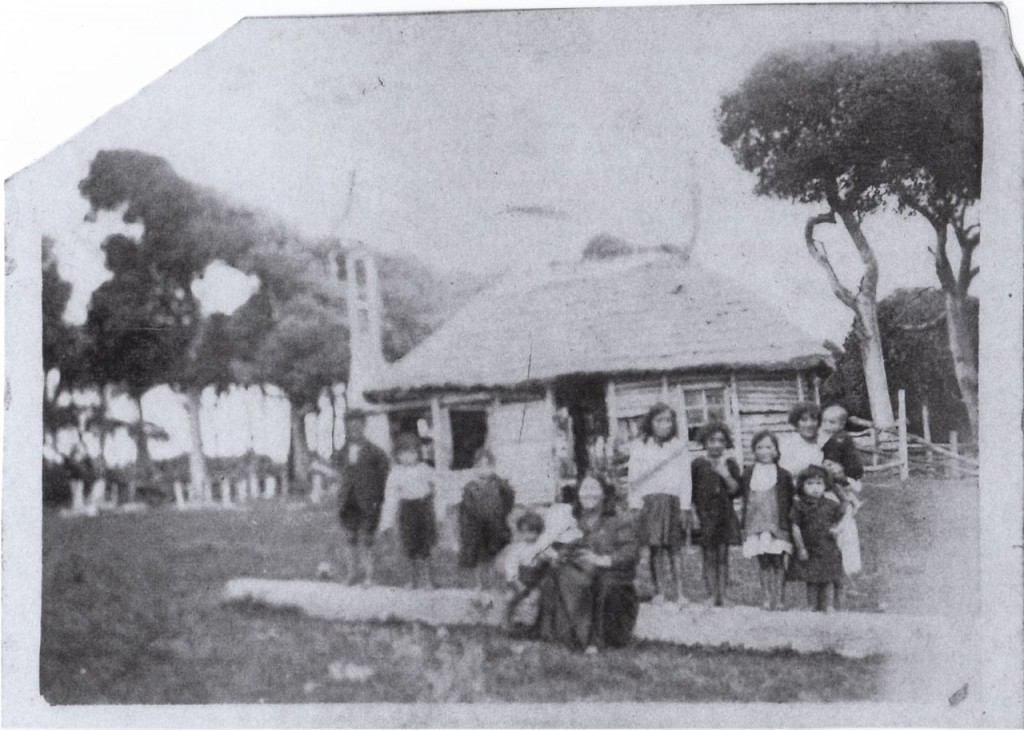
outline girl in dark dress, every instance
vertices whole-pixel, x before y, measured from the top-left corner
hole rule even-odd
[[[588,475],[581,483],[578,493],[577,520],[583,537],[567,545],[555,546],[558,557],[549,567],[541,581],[539,614],[535,632],[540,638],[559,642],[592,654],[606,646],[621,647],[630,641],[638,613],[639,605],[634,583],[640,547],[631,515],[615,513],[615,487],[603,483],[596,476]]]
[[[802,497],[794,502],[791,512],[791,527],[797,555],[790,568],[790,579],[804,581],[807,586],[807,598],[809,606],[815,611],[832,612],[840,608],[843,573],[842,555],[836,542],[835,531],[844,514],[844,508],[838,503],[824,495],[830,486],[831,476],[825,468],[811,465],[798,475],[797,482]],[[829,588],[832,588],[833,600],[829,601]]]
[[[741,544],[741,530],[733,505],[733,498],[740,492],[741,470],[735,459],[723,457],[725,449],[734,447],[731,432],[725,424],[713,422],[702,427],[698,436],[706,451],[706,456],[697,457],[692,463],[693,500],[700,526],[703,557],[703,577],[708,594],[713,596],[715,606],[722,606],[728,581],[729,561],[729,546]]]

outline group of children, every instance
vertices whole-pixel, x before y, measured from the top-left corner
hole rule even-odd
[[[744,468],[725,453],[735,447],[728,426],[713,421],[698,432],[705,453],[691,460],[688,440],[679,436],[676,412],[666,404],[656,404],[645,417],[639,441],[632,446],[628,468],[628,502],[649,561],[655,602],[664,602],[668,583],[682,604],[682,547],[685,533],[699,529],[705,587],[715,606],[723,606],[729,579],[729,546],[741,546],[743,555],[757,560],[765,610],[783,609],[785,581],[805,581],[809,606],[819,611],[839,609],[844,576],[861,568],[854,515],[860,505],[858,480],[864,471],[845,427],[846,411],[840,406],[830,406],[820,413],[812,403],[796,405],[790,419],[801,439],[789,453],[805,462],[794,475],[779,462],[787,449],[772,432],[762,431],[752,438],[753,463]],[[430,556],[437,539],[434,471],[421,460],[420,440],[416,434],[401,434],[395,440],[395,463],[364,437],[364,415],[354,411],[347,419],[347,446],[334,458],[343,482],[338,512],[351,549],[347,552],[348,578],[354,583],[360,564],[367,584],[373,580],[371,549],[375,533],[395,529],[411,566],[411,587],[434,587]],[[509,523],[515,496],[509,483],[495,474],[493,456],[483,448],[477,455],[473,479],[465,486],[459,508],[460,568],[475,571],[475,585],[482,590],[498,555],[504,553],[504,582],[512,591],[511,613],[529,614],[532,577],[543,566],[548,545],[573,531],[572,517],[557,504],[544,516],[528,511],[515,521],[519,539],[514,542]]]
[[[725,424],[713,422],[701,428],[698,437],[706,453],[690,461],[686,442],[676,435],[675,411],[663,403],[652,407],[641,428],[641,439],[631,452],[628,473],[631,505],[639,509],[641,534],[648,553],[656,603],[665,601],[665,561],[681,605],[686,603],[679,581],[682,526],[688,522],[699,529],[705,586],[715,606],[723,606],[728,579],[730,545],[741,545],[744,557],[757,559],[764,609],[784,609],[786,581],[806,582],[808,605],[815,610],[830,612],[840,607],[844,576],[861,570],[859,544],[854,515],[862,504],[858,495],[863,468],[852,440],[845,430],[847,414],[841,405],[828,406],[822,413],[815,404],[801,402],[789,414],[795,437],[780,447],[780,440],[770,431],[757,432],[751,441],[754,462],[742,470],[736,460],[724,454],[734,446],[731,431]],[[790,471],[781,465],[783,454],[788,454]]]

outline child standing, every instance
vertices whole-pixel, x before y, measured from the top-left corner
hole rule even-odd
[[[732,433],[724,423],[712,422],[701,428],[698,437],[706,451],[706,456],[697,457],[692,464],[693,502],[701,528],[701,540],[703,552],[703,577],[708,594],[713,596],[715,606],[722,606],[728,581],[729,546],[740,544],[740,526],[732,503],[733,497],[739,494],[742,475],[739,465],[734,459],[724,457],[725,448],[733,448]]]
[[[778,466],[779,448],[775,434],[763,430],[754,436],[752,446],[756,462],[746,469],[742,478],[742,498],[743,556],[757,558],[763,598],[762,607],[767,610],[784,608],[782,600],[783,556],[792,552],[790,532],[790,513],[793,501],[793,482],[789,473]]]
[[[629,506],[641,510],[639,530],[643,544],[648,550],[656,603],[664,602],[663,581],[666,571],[670,574],[680,605],[686,602],[682,589],[680,548],[683,542],[683,510],[690,511],[692,496],[692,482],[688,442],[678,436],[678,424],[675,410],[663,403],[657,403],[650,409],[641,426],[641,437],[631,448],[628,466]]]
[[[474,458],[474,466],[479,472],[464,488],[458,519],[460,540],[459,561],[460,568],[474,570],[477,591],[482,591],[489,582],[488,574],[495,558],[511,542],[512,534],[507,521],[515,502],[515,493],[507,481],[499,477],[494,471],[495,461],[493,454],[487,448],[480,448]]]
[[[434,587],[429,558],[437,537],[434,497],[435,486],[432,469],[420,460],[420,440],[415,434],[403,433],[396,440],[395,457],[397,462],[388,475],[381,517],[381,530],[387,530],[397,525],[403,550],[411,564],[412,580],[406,587]]]
[[[822,411],[821,428],[819,439],[822,443],[823,465],[831,474],[833,485],[832,491],[844,506],[849,505],[837,530],[836,537],[842,555],[844,571],[849,576],[860,571],[862,566],[860,550],[859,533],[854,516],[863,503],[859,495],[864,471],[863,465],[852,438],[845,429],[848,416],[847,410],[841,404],[831,404]]]
[[[811,465],[800,473],[797,481],[802,497],[793,504],[791,515],[793,536],[797,549],[797,559],[791,566],[791,579],[804,581],[807,586],[807,598],[809,606],[815,611],[832,612],[840,608],[843,573],[842,558],[835,539],[835,529],[843,516],[844,508],[835,501],[824,496],[831,483],[831,476],[825,468]],[[829,602],[829,591],[832,587],[833,600]]]

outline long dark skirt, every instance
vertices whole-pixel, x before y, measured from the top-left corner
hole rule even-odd
[[[429,496],[421,499],[400,500],[398,510],[398,524],[404,551],[409,559],[423,559],[429,557],[432,549],[437,540],[437,531],[434,510],[433,497]]]
[[[541,639],[559,642],[573,648],[582,649],[589,645],[619,647],[627,645],[631,639],[637,617],[639,604],[632,582],[624,581],[607,572],[584,570],[574,564],[563,564],[549,570],[540,585],[540,604],[536,633]]]

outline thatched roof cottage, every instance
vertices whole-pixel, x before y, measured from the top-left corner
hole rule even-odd
[[[388,418],[390,434],[414,428],[432,439],[435,465],[442,472],[470,468],[474,451],[486,443],[496,455],[499,470],[510,476],[523,503],[553,500],[567,462],[581,472],[599,451],[613,449],[635,437],[641,416],[659,399],[676,407],[682,429],[693,440],[698,428],[712,418],[724,420],[740,435],[746,453],[753,433],[764,428],[785,430],[787,409],[798,399],[817,397],[818,380],[832,368],[831,356],[825,346],[790,323],[779,309],[676,256],[661,253],[545,266],[541,270],[508,278],[478,296],[403,359],[382,369],[364,393],[372,408]]]

